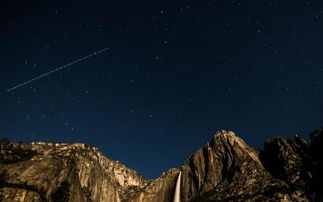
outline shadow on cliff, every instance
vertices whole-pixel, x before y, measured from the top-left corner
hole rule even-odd
[[[322,159],[323,149],[323,126],[321,129],[313,131],[309,136],[310,141],[309,142],[302,138],[296,135],[294,139],[287,139],[279,137],[266,141],[264,145],[264,149],[260,151],[260,158],[265,168],[269,172],[275,177],[284,181],[287,182],[290,187],[295,190],[301,189],[306,191],[307,197],[313,201],[322,201],[323,195],[323,163]]]

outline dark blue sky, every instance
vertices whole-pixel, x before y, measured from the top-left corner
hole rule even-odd
[[[233,130],[250,145],[259,148],[267,138],[278,136],[290,137],[296,133],[304,136],[323,125],[323,1],[264,1],[227,1],[223,0],[149,1],[58,1],[32,0],[18,1],[6,0],[1,3],[0,14],[1,29],[0,34],[0,136],[19,141],[41,141],[80,142],[97,146],[106,156],[124,163],[146,177],[153,178],[172,167],[179,167],[189,155],[206,143],[216,131],[222,129]],[[105,47],[111,47],[108,51],[8,93],[6,90],[20,83]]]

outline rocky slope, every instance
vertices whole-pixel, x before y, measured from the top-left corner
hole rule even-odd
[[[25,143],[11,142],[4,140],[0,140],[0,201],[70,201],[153,202],[165,202],[172,201],[177,177],[182,170],[181,185],[181,198],[183,202],[194,201],[322,201],[322,158],[319,154],[323,147],[323,137],[322,130],[317,130],[311,134],[311,143],[297,136],[292,141],[281,137],[266,141],[263,151],[257,150],[250,147],[231,131],[220,131],[214,135],[210,142],[187,159],[181,169],[171,169],[155,180],[146,180],[131,169],[116,161],[111,160],[103,156],[96,148],[82,144],[40,143],[42,142]]]

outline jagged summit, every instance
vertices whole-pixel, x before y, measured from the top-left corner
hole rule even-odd
[[[158,202],[173,201],[176,182],[181,170],[180,191],[180,197],[183,202],[196,201],[322,201],[322,160],[318,153],[323,151],[322,130],[318,131],[311,135],[312,139],[310,143],[297,135],[294,140],[280,137],[266,141],[263,150],[257,150],[250,147],[240,138],[231,131],[220,130],[216,133],[208,143],[188,158],[180,169],[176,168],[171,169],[155,180],[146,180],[134,171],[119,162],[107,158],[95,147],[79,143],[51,143],[42,142],[22,143],[0,140],[0,201],[97,201],[126,202]]]
[[[223,141],[227,141],[225,142],[228,143],[232,145],[237,144],[244,147],[248,145],[240,138],[241,137],[236,136],[236,134],[232,131],[221,130],[214,134],[212,139],[211,142]]]
[[[217,131],[213,136],[213,137],[222,136],[226,136],[237,137],[233,131],[221,130]]]

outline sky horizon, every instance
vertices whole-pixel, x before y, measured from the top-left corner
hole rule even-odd
[[[112,159],[118,160],[147,178],[156,178],[171,167],[180,167],[186,158],[210,140],[213,134],[221,129],[233,131],[249,145],[260,149],[266,139],[278,136],[291,137],[297,133],[306,138],[309,133],[323,126],[323,47],[323,1],[280,1],[268,0],[260,2],[249,1],[133,1],[129,0],[120,2],[93,0],[50,2],[39,0],[13,1],[5,0],[0,9],[0,20],[3,26],[0,32],[0,136],[12,140],[25,142],[36,141],[79,142],[98,147],[103,154]],[[11,88],[75,61],[79,61],[46,76],[7,92]],[[110,49],[98,54],[92,54],[108,47]]]

